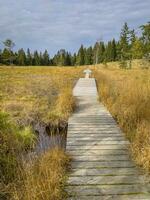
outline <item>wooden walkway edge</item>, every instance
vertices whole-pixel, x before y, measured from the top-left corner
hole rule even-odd
[[[150,185],[144,176],[141,171],[139,171],[131,160],[128,151],[129,142],[125,139],[123,134],[113,118],[104,106],[104,105],[97,100],[97,88],[94,78],[80,78],[77,83],[73,91],[73,95],[77,97],[78,104],[77,108],[73,115],[70,117],[68,126],[67,147],[67,152],[71,154],[73,158],[72,165],[72,169],[69,178],[67,188],[69,195],[69,200],[112,200],[110,199],[119,200],[150,200]]]

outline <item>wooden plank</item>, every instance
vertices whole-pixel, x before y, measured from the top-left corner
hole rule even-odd
[[[122,168],[125,167],[123,168],[130,167],[135,167],[135,165],[130,161],[97,161],[99,162],[93,161],[92,162],[88,161],[83,162],[81,161],[76,161],[72,162],[72,167],[73,169],[78,168],[83,168],[87,169],[94,168],[115,168],[113,167],[117,168],[116,167],[120,168],[118,167]]]
[[[150,200],[150,196],[146,194],[128,194],[126,195],[106,195],[90,196],[75,196],[77,197],[72,196],[67,199],[68,200]]]
[[[140,174],[139,170],[138,170],[135,168],[110,168],[94,169],[86,169],[83,168],[79,169],[72,169],[71,172],[70,177],[73,176],[97,176],[104,175],[102,176],[109,175],[113,175],[111,176],[116,175],[138,175],[143,173],[141,172]]]
[[[111,115],[101,102],[100,104],[97,99],[97,91],[95,79],[87,79],[81,78],[77,83],[73,91],[74,96],[77,98],[78,107],[72,116],[70,117],[68,127],[67,151],[72,157],[72,166],[68,181],[67,191],[69,191],[70,197],[68,200],[106,200],[110,199],[119,200],[145,200],[150,199],[150,187],[147,180],[143,177],[143,171],[139,171],[133,162],[132,162],[128,152],[129,142],[124,137],[124,135]]]
[[[87,150],[83,150],[78,149],[74,150],[67,150],[68,153],[73,156],[83,155],[84,157],[84,155],[88,156],[95,155],[99,156],[101,155],[105,156],[110,155],[129,155],[127,151],[125,150],[127,149],[123,150],[115,150],[117,149],[113,150],[108,149],[106,150],[93,150],[89,149],[87,152]]]
[[[74,195],[81,196],[88,196],[86,195],[92,196],[113,195],[127,195],[136,194],[136,193],[140,194],[142,193],[146,195],[147,194],[147,190],[143,185],[137,184],[138,185],[134,184],[135,185],[130,184],[132,185],[100,185],[86,186],[82,186],[82,188],[79,184],[79,186],[68,186],[68,190],[73,197]]]
[[[89,141],[85,140],[87,141],[81,141],[69,140],[68,143],[68,145],[72,145],[71,144],[79,146],[82,145],[80,146],[85,145],[118,145],[119,144],[120,145],[122,144],[125,145],[130,143],[127,141],[115,141],[111,140],[109,141],[105,140],[101,140],[97,141],[99,140],[92,141],[88,140]]]
[[[146,182],[143,178],[142,176],[133,176],[133,177],[129,175],[130,176],[125,175],[127,176],[111,176],[107,175],[109,176],[85,176],[81,177],[81,176],[74,177],[70,177],[68,181],[68,184],[71,185],[98,185],[96,184],[103,185],[107,185],[111,184],[110,185],[114,184],[118,185],[119,184],[139,184],[146,183]]]
[[[126,149],[127,151],[127,145],[123,145],[117,144],[112,145],[108,144],[110,145],[106,144],[104,145],[100,144],[102,145],[97,145],[93,144],[92,146],[92,144],[83,146],[84,145],[71,145],[67,144],[67,149],[70,150],[74,150],[72,149],[76,150],[76,149],[80,150],[78,149],[83,150],[91,150],[89,149],[94,150],[98,149],[101,150],[108,150],[106,149],[115,150],[124,150]]]
[[[79,156],[81,155],[77,155],[72,159],[75,161],[123,161],[130,160],[130,159],[129,155],[106,155],[108,156],[104,155],[89,155],[91,156],[87,155],[83,155]]]

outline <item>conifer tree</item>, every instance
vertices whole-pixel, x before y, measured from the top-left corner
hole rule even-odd
[[[77,59],[77,65],[84,65],[85,63],[85,61],[84,48],[82,44],[78,52]]]
[[[35,52],[34,50],[33,61],[33,65],[35,66],[39,66],[40,64],[40,59],[37,49]]]
[[[0,48],[0,65],[2,62],[2,50]]]
[[[28,66],[32,66],[32,56],[30,52],[30,51],[29,47],[27,50],[26,63]]]
[[[71,65],[74,66],[75,66],[77,61],[77,56],[75,52],[71,58]]]
[[[50,65],[49,64],[49,55],[47,50],[45,50],[45,52],[43,54],[43,58],[40,58],[43,60],[42,64],[46,66]]]
[[[92,65],[93,63],[93,52],[92,47],[90,47],[86,49],[85,54],[85,65]]]
[[[2,63],[8,65],[12,64],[11,63],[10,59],[12,56],[12,51],[10,51],[6,48],[4,48],[4,49],[1,56],[2,56]]]
[[[66,55],[65,62],[65,66],[71,66],[72,65],[71,60],[71,54],[67,52]]]
[[[26,64],[26,55],[23,49],[20,49],[18,52],[17,60],[17,64],[21,66],[25,66]]]
[[[104,42],[101,41],[99,44],[98,57],[98,63],[102,63],[104,61],[105,57],[105,47]]]
[[[145,54],[149,54],[150,52],[150,22],[147,23],[147,24],[140,26],[140,27],[142,31],[142,37],[141,38],[143,42],[144,46],[144,52]]]
[[[112,61],[116,61],[117,53],[116,46],[116,42],[114,38],[112,41]]]
[[[99,42],[96,42],[93,49],[93,64],[98,64],[99,56],[100,56],[99,53]]]
[[[119,45],[120,45],[121,55],[121,60],[125,60],[130,58],[129,52],[130,50],[129,42],[130,40],[130,33],[129,28],[127,23],[125,23],[121,31]]]

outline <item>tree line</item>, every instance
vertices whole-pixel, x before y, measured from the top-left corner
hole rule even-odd
[[[64,49],[59,50],[56,55],[54,55],[51,59],[47,50],[44,51],[44,53],[36,51],[32,52],[31,53],[29,48],[26,53],[23,48],[14,53],[13,48],[15,44],[12,40],[8,39],[5,41],[3,43],[5,47],[3,50],[0,50],[0,63],[6,65],[30,66],[67,66],[88,65],[111,62],[112,61],[119,61],[123,63],[127,60],[131,61],[133,59],[139,59],[150,56],[150,22],[139,27],[141,31],[141,35],[139,37],[136,33],[134,29],[132,31],[126,22],[121,30],[120,37],[117,42],[114,38],[106,43],[102,41],[97,41],[94,46],[84,47],[82,44],[77,53],[72,54]]]

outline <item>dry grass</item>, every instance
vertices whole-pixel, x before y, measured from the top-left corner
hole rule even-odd
[[[38,160],[32,164],[34,165],[29,165],[21,172],[22,176],[22,180],[18,181],[17,185],[13,185],[12,196],[12,200],[58,200],[65,199],[66,195],[67,195],[65,191],[64,190],[64,186],[66,178],[66,172],[69,162],[69,158],[62,150],[56,149],[47,152],[37,159]]]
[[[0,67],[0,110],[4,111],[9,113],[16,122],[21,125],[27,125],[32,124],[33,121],[41,121],[45,120],[50,111],[54,111],[56,110],[62,115],[67,116],[65,112],[59,111],[56,103],[59,97],[59,103],[62,95],[62,99],[67,98],[63,101],[64,107],[71,103],[70,107],[73,105],[70,97],[72,93],[72,89],[75,82],[81,73],[82,68],[60,67],[62,68],[56,67],[12,67],[14,68],[6,67]],[[72,109],[66,111],[69,113]]]
[[[150,171],[150,139],[149,141],[150,135],[150,125],[149,127],[150,121],[150,71],[148,70],[104,70],[96,68],[95,72],[95,76],[98,83],[98,87],[100,98],[108,108],[121,127],[124,131],[127,137],[131,142],[131,148],[133,157],[139,165],[140,165],[146,170]]]
[[[20,157],[21,150],[20,147],[26,147],[31,140],[29,127],[34,123],[44,122],[50,124],[56,121],[56,126],[61,119],[66,122],[69,116],[73,112],[75,105],[75,100],[72,95],[72,89],[76,81],[81,74],[82,68],[64,67],[11,67],[0,67],[0,114],[5,112],[8,113],[11,120],[12,125],[6,127],[3,118],[6,114],[2,114],[0,127],[0,141],[2,138],[2,145],[0,145],[0,152],[3,152],[2,168],[5,172],[7,164],[7,171],[10,177],[10,179],[6,174],[1,181],[0,190],[0,199],[25,200],[65,200],[66,194],[63,187],[66,179],[66,168],[69,162],[69,158],[63,150],[56,149],[47,152],[35,160],[33,159],[29,166],[27,161],[23,166]],[[1,136],[5,136],[6,143]],[[9,148],[17,150],[12,152]],[[17,133],[13,127],[17,127]],[[21,144],[27,142],[26,146]],[[11,134],[14,137],[7,137]],[[14,145],[17,141],[18,146]],[[12,167],[13,165],[13,175],[12,172]],[[7,119],[5,121],[7,126]],[[19,138],[21,133],[21,139]],[[5,179],[5,178],[7,178],[7,183]]]
[[[147,69],[149,68],[150,70],[150,62],[149,62],[144,59],[135,59],[131,61],[131,68],[134,69]],[[112,62],[104,63],[103,65],[103,63],[95,65],[97,67],[104,69],[111,69],[109,70],[116,69],[120,69],[120,62],[118,61],[114,61],[116,62]],[[129,63],[129,61],[126,62]],[[91,66],[92,68],[94,67],[92,66]]]

